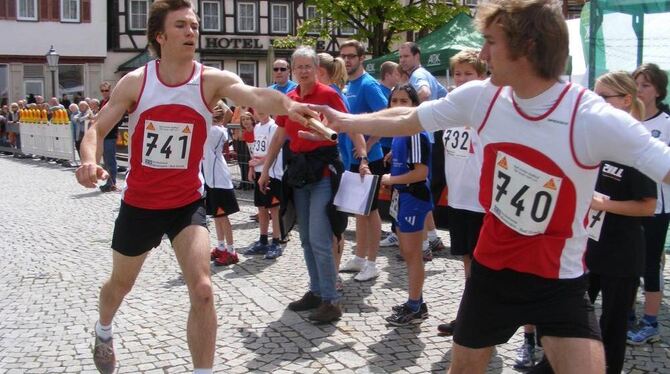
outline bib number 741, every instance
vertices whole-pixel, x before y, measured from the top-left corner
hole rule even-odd
[[[159,121],[147,120],[144,127],[144,131],[142,155],[142,165],[145,166],[158,169],[186,169],[188,165],[189,153],[191,144],[193,128],[193,124],[161,122]]]
[[[497,153],[493,182],[491,212],[509,227],[521,234],[529,236],[541,234],[545,232],[555,209],[562,178],[550,175],[502,152]]]

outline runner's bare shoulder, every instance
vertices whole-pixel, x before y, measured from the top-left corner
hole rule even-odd
[[[121,78],[115,87],[112,93],[112,99],[123,104],[129,109],[134,107],[142,91],[145,79],[145,68],[144,66],[130,72]]]

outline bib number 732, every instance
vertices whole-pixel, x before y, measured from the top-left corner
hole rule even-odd
[[[188,165],[189,153],[191,144],[193,128],[193,124],[164,122],[149,120],[145,121],[142,155],[142,165],[145,166],[158,169],[186,169]]]
[[[562,178],[550,175],[502,152],[497,153],[492,192],[492,202],[490,211],[506,225],[521,234],[529,236],[545,233],[555,209]]]

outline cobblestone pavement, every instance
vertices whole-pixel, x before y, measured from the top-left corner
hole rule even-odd
[[[216,372],[227,373],[263,372],[286,373],[410,373],[443,372],[450,362],[452,338],[436,336],[436,324],[454,318],[464,284],[461,262],[442,253],[426,266],[425,299],[429,304],[430,318],[417,327],[391,328],[383,322],[391,306],[405,300],[406,269],[395,257],[396,249],[382,249],[378,262],[383,274],[374,282],[354,282],[353,275],[345,274],[344,317],[335,325],[315,326],[308,322],[306,314],[288,311],[285,305],[301,296],[307,287],[307,277],[296,232],[282,257],[275,261],[246,257],[237,266],[212,269],[219,321],[215,365]],[[32,159],[21,160],[0,156],[0,220],[0,373],[35,373],[94,372],[91,347],[99,287],[111,269],[111,234],[120,199],[119,193],[105,194],[77,186],[71,169]],[[183,373],[191,370],[185,331],[188,303],[187,291],[169,243],[166,239],[148,258],[134,289],[121,307],[115,319],[115,340],[121,373]],[[665,297],[661,316],[663,342],[629,349],[625,372],[670,372],[668,302]],[[232,217],[236,242],[239,248],[256,240],[259,229],[247,217],[255,211],[249,201],[251,193],[237,193],[243,210]],[[513,373],[513,360],[522,335],[518,332],[509,343],[498,347],[488,368],[491,373]],[[349,232],[344,259],[351,255],[353,233]],[[448,243],[448,233],[439,232],[444,241]]]

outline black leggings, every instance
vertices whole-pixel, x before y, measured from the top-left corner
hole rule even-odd
[[[646,250],[644,280],[644,290],[648,292],[657,292],[661,291],[661,262],[665,244],[666,236],[670,219],[670,213],[661,213],[651,217],[646,217],[642,219],[642,223],[645,234]]]

